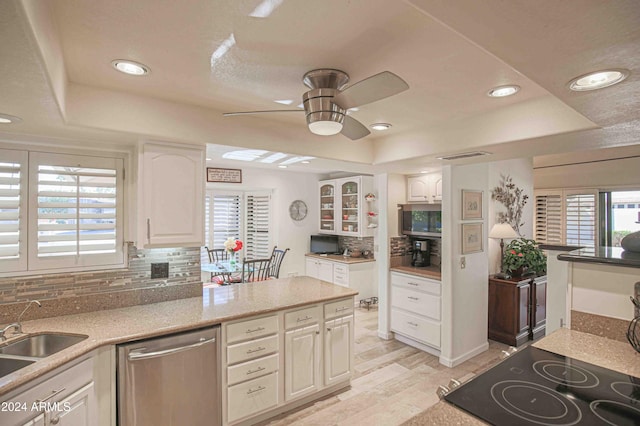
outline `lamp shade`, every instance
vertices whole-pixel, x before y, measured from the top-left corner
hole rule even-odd
[[[509,223],[496,223],[492,228],[489,234],[489,238],[500,239],[512,239],[519,238],[519,236]]]

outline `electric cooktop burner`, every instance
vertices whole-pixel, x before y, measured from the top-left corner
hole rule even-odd
[[[519,351],[491,369],[446,395],[445,400],[491,424],[500,426],[527,425],[552,425],[556,426],[585,425],[614,425],[619,426],[640,425],[640,378],[631,376],[529,346]]]

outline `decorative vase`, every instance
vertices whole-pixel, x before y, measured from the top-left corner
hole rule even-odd
[[[526,274],[527,270],[527,267],[525,266],[521,266],[516,269],[510,272],[511,276],[514,277],[521,277]]]
[[[237,261],[236,260],[236,252],[232,251],[231,251],[229,255],[229,264],[231,269],[234,270],[235,270]]]
[[[624,250],[637,253],[640,253],[640,231],[636,231],[625,236],[621,241],[621,245]]]

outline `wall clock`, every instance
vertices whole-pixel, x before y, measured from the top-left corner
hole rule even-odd
[[[306,216],[308,211],[307,206],[305,202],[301,200],[294,200],[291,204],[289,208],[289,213],[291,218],[296,221],[302,221]]]

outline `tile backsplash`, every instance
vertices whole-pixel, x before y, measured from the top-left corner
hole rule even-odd
[[[156,289],[162,287],[189,285],[196,283],[201,283],[200,262],[200,248],[139,249],[129,244],[128,251],[129,266],[126,268],[100,271],[82,272],[75,272],[17,277],[0,278],[0,304],[6,304],[36,299],[43,301],[61,298],[94,295],[100,295],[131,290]],[[160,263],[169,262],[169,278],[157,279],[151,279],[151,263]]]
[[[350,251],[354,249],[358,249],[364,252],[364,251],[369,250],[372,254],[374,251],[374,237],[365,237],[359,238],[355,237],[339,236],[338,238],[339,242],[339,246],[343,249],[348,248]]]

